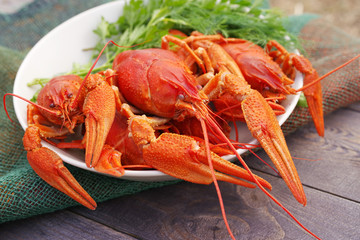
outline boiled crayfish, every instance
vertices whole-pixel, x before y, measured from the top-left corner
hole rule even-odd
[[[260,143],[277,167],[297,200],[305,205],[306,199],[303,189],[273,110],[266,99],[246,82],[239,66],[220,44],[223,38],[218,36],[192,36],[182,41],[167,34],[163,39],[162,49],[129,50],[121,53],[114,59],[113,68],[96,74],[90,74],[92,68],[84,79],[74,75],[68,75],[53,78],[39,93],[37,104],[29,103],[27,112],[28,124],[23,140],[29,163],[38,175],[48,183],[90,209],[96,209],[96,203],[77,182],[63,164],[59,156],[41,145],[41,138],[48,141],[53,138],[62,139],[73,134],[76,127],[85,125],[85,132],[82,139],[68,142],[52,143],[61,148],[76,148],[85,149],[85,161],[87,166],[118,177],[124,174],[124,168],[154,168],[172,176],[195,183],[206,184],[214,183],[221,199],[216,180],[224,181],[248,187],[256,187],[240,178],[256,183],[263,191],[282,207],[280,203],[267,192],[265,188],[271,189],[271,185],[263,179],[253,174],[239,155],[233,145],[220,128],[222,124],[215,120],[218,116],[213,114],[208,105],[210,101],[219,107],[221,102],[225,107],[240,106],[241,113],[254,137],[258,139]],[[185,136],[176,123],[181,123],[193,121],[200,125],[201,130],[198,136]],[[244,169],[219,157],[215,152],[222,153],[232,151],[243,165]],[[221,142],[228,144],[227,149],[210,151],[209,135],[214,144]],[[169,50],[168,41],[173,42],[181,47],[182,54]],[[227,222],[223,206],[220,203],[226,226],[233,237]],[[201,74],[194,73],[194,64],[201,69]]]
[[[197,77],[198,83],[202,85],[202,91],[208,96],[209,100],[214,102],[216,109],[220,111],[222,117],[230,120],[234,119],[237,120],[244,119],[251,133],[260,143],[269,156],[297,200],[304,205],[306,205],[306,199],[301,182],[286,144],[285,139],[276,118],[273,110],[264,97],[247,82],[242,72],[237,63],[224,49],[218,42],[227,42],[221,35],[208,35],[204,36],[199,33],[193,35],[181,40],[170,35],[164,36],[162,43],[162,48],[169,49],[169,42],[172,42],[180,46],[181,55],[189,66],[195,62],[201,67],[202,73]],[[223,111],[230,108],[230,111]]]

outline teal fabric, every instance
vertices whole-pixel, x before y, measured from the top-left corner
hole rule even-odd
[[[283,24],[286,30],[289,32],[293,34],[298,35],[300,34],[300,32],[303,28],[309,21],[314,20],[320,17],[320,16],[316,14],[304,13],[306,14],[298,15],[293,15],[288,17],[284,19]]]
[[[27,51],[46,34],[58,25],[68,19],[82,12],[91,8],[110,1],[111,0],[98,0],[76,1],[61,0],[57,1],[53,0],[37,0],[13,14],[0,14],[0,27],[1,31],[0,38],[0,45],[12,49],[22,51]]]

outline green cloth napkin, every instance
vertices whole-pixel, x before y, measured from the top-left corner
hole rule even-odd
[[[0,223],[66,208],[79,204],[50,186],[37,176],[30,167],[26,159],[26,153],[23,149],[22,142],[23,130],[18,122],[12,123],[6,116],[3,105],[1,105],[0,114]],[[75,1],[65,0],[57,1],[37,0],[19,11],[11,15],[0,15],[0,96],[12,91],[13,85],[17,70],[26,54],[37,41],[56,26],[71,17],[83,11],[109,1],[101,0]],[[350,36],[313,15],[303,15],[289,18],[286,24],[289,31],[299,34],[303,40],[303,44],[307,56],[318,70],[319,74],[323,74],[354,56],[360,52],[360,40]],[[98,202],[160,186],[176,183],[178,181],[164,182],[137,182],[118,179],[95,174],[66,164],[70,171],[89,194]],[[360,99],[359,61],[356,61],[323,81],[324,103],[325,114],[340,107],[345,106]],[[308,109],[303,107],[297,107],[283,127],[284,133],[288,134],[311,120]],[[16,121],[11,97],[8,97],[6,103],[11,118]]]

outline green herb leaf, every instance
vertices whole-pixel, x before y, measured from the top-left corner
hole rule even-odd
[[[98,26],[93,32],[99,36],[101,40],[105,40],[107,37],[111,37],[112,35],[108,30],[109,24],[104,18],[103,16],[101,19],[101,20],[100,24]]]
[[[308,107],[307,101],[305,96],[302,92],[299,99],[299,100],[297,104],[297,106],[302,107]]]

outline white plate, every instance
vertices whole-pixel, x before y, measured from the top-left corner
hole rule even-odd
[[[124,1],[117,1],[102,5],[86,11],[66,21],[54,29],[45,36],[33,47],[24,60],[19,69],[15,80],[13,92],[26,98],[31,99],[37,89],[28,87],[26,84],[36,78],[50,78],[57,74],[65,73],[72,69],[73,63],[87,64],[91,56],[91,52],[85,52],[82,50],[94,46],[98,40],[97,36],[93,32],[100,22],[102,17],[111,22],[116,21],[121,14],[124,5]],[[174,178],[156,170],[126,170],[123,179],[139,181],[159,181],[174,180]],[[87,168],[84,162],[84,157],[69,151],[58,149],[43,141],[43,145],[58,153],[63,160],[68,163],[77,167],[96,172],[95,170]],[[26,129],[27,125],[26,114],[26,109],[27,103],[14,97],[14,106],[17,117],[22,127]],[[289,96],[283,103],[286,113],[278,117],[280,124],[283,124],[295,107],[300,95]],[[246,126],[241,123],[239,127],[240,142],[244,143],[257,144],[257,141],[253,139]],[[302,77],[299,73],[295,80],[294,88],[298,88],[302,86]],[[238,152],[242,155],[246,150],[239,149]],[[233,156],[226,156],[225,159],[231,159]]]

